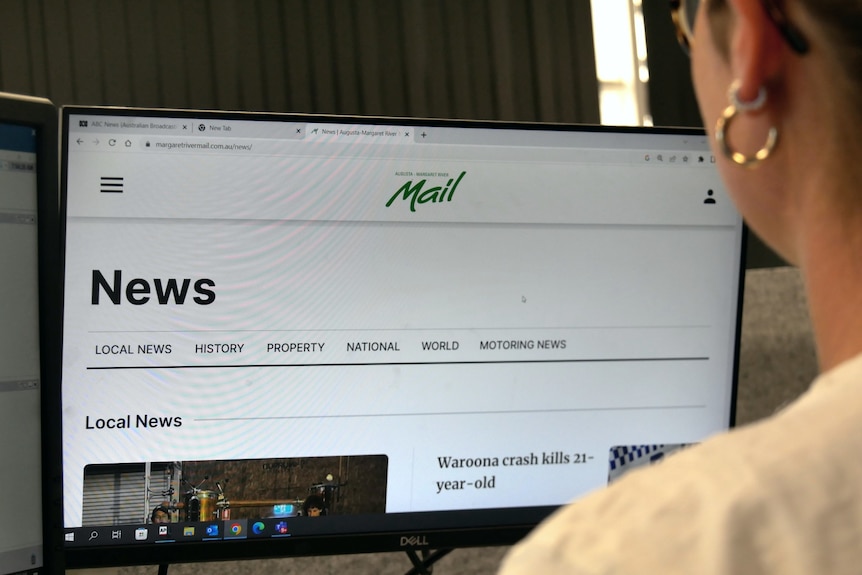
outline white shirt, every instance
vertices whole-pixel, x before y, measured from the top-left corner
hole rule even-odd
[[[554,575],[692,574],[703,575],[749,574],[814,575],[862,573],[862,354],[816,379],[810,390],[782,412],[759,423],[734,430],[676,454],[654,467],[632,472],[611,486],[566,506],[549,518],[509,553],[502,566],[501,575],[531,574]]]

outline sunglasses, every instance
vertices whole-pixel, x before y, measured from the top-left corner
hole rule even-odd
[[[699,8],[703,2],[699,0],[670,0],[671,15],[676,29],[677,38],[682,48],[689,54],[693,42],[693,32],[695,19]],[[809,44],[800,31],[787,18],[775,0],[760,0],[768,16],[790,47],[797,53],[801,55],[807,53],[809,49]]]

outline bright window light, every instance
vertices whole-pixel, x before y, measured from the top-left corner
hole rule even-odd
[[[647,96],[647,85],[649,76],[641,0],[591,0],[594,42],[599,92],[601,123],[613,125],[651,125]]]

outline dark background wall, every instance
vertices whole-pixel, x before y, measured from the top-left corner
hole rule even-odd
[[[0,0],[0,89],[48,97],[58,104],[93,104],[297,112],[597,123],[599,119],[589,0]]]

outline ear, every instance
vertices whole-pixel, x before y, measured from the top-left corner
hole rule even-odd
[[[769,17],[761,0],[729,0],[729,4],[733,12],[730,45],[731,71],[740,82],[739,97],[741,101],[750,101],[756,98],[760,88],[769,84],[779,73],[782,67],[785,47],[779,32]]]

